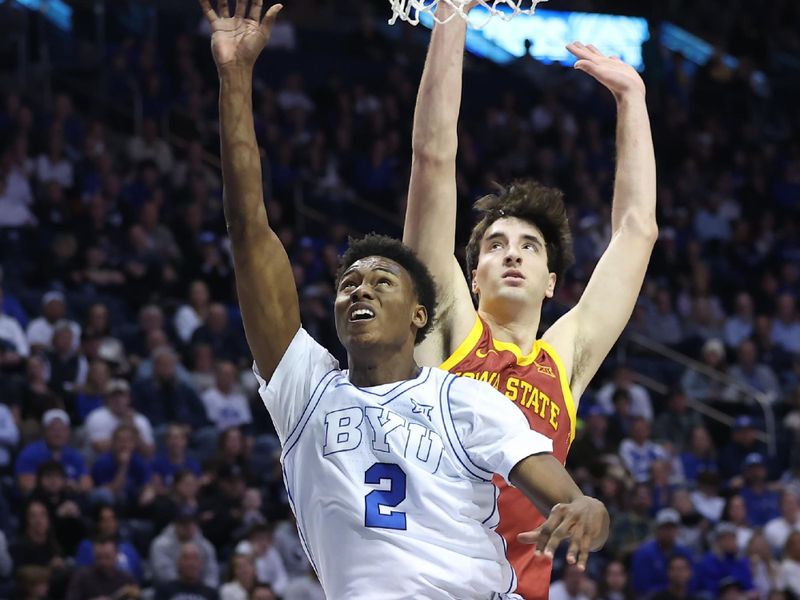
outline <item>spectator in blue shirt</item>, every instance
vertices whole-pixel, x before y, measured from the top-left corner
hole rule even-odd
[[[123,424],[117,427],[114,432],[110,452],[99,455],[92,469],[92,477],[99,492],[102,488],[104,499],[121,502],[133,507],[149,503],[152,499],[152,489],[151,485],[152,473],[148,464],[136,450],[137,442],[137,429],[132,425]]]
[[[135,547],[126,540],[121,539],[118,519],[116,509],[110,504],[99,504],[93,508],[93,520],[95,536],[111,538],[117,541],[117,568],[133,576],[140,584],[144,579],[141,557]],[[77,548],[75,566],[89,566],[95,564],[94,547],[92,539],[84,539]]]
[[[197,478],[201,477],[201,467],[198,461],[186,454],[188,442],[188,433],[184,425],[174,423],[169,425],[165,441],[166,451],[158,454],[152,463],[153,474],[157,479],[157,487],[161,490],[168,488],[172,485],[176,471],[183,470],[191,471]]]
[[[667,568],[670,558],[676,555],[684,556],[691,561],[691,553],[689,549],[676,543],[680,516],[676,510],[671,508],[663,508],[656,516],[656,530],[655,539],[644,543],[634,552],[631,563],[632,569],[633,588],[639,598],[668,586]]]
[[[742,467],[745,481],[745,486],[741,489],[740,493],[745,503],[749,522],[755,527],[762,527],[769,521],[780,516],[780,498],[778,492],[767,488],[767,469],[763,455],[756,453],[747,454]]]
[[[39,466],[46,462],[54,460],[63,465],[70,486],[83,493],[92,489],[92,482],[88,475],[87,469],[83,458],[79,452],[68,445],[70,434],[70,419],[66,412],[60,409],[52,409],[43,413],[42,424],[44,431],[44,439],[28,444],[20,453],[16,461],[15,472],[17,479],[17,484],[21,492],[26,495],[34,489],[36,481],[36,473]]]
[[[752,576],[748,559],[738,554],[736,528],[732,523],[722,522],[715,528],[713,550],[706,554],[698,566],[698,581],[700,590],[715,598],[719,597],[721,584],[730,578],[736,581],[744,591],[753,590]]]

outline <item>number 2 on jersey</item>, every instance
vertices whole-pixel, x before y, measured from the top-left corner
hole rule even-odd
[[[406,514],[401,511],[392,511],[388,514],[380,513],[380,507],[395,507],[406,498],[406,474],[397,464],[387,463],[374,463],[365,473],[364,484],[380,485],[384,479],[389,481],[389,490],[374,490],[365,496],[365,527],[406,530]]]

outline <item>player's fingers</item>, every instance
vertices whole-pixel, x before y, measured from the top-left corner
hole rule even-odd
[[[552,533],[545,546],[543,552],[546,557],[552,559],[557,549],[563,540],[569,537],[573,526],[573,523],[569,520],[564,520]]]
[[[593,54],[600,56],[604,56],[603,53],[598,50],[594,45],[590,44],[586,46]]]
[[[575,69],[583,71],[594,77],[598,76],[597,75],[597,66],[591,60],[579,59],[574,65]]]
[[[561,520],[554,520],[552,516],[542,524],[542,525],[532,532],[535,536],[535,545],[534,552],[537,554],[541,554],[546,546],[554,529],[557,527]]]
[[[591,550],[592,541],[592,537],[587,531],[581,538],[577,558],[577,565],[581,570],[585,570]]]
[[[219,0],[218,7],[218,13],[221,18],[226,18],[231,16],[229,9],[228,0]]]
[[[540,554],[544,552],[554,533],[562,523],[564,519],[563,511],[557,510],[558,504],[552,511],[547,520],[534,531],[537,535],[535,543],[535,553]]]
[[[520,543],[527,544],[536,544],[539,537],[539,529],[532,531],[524,532],[517,535],[517,539]]]
[[[567,563],[571,565],[576,564],[579,554],[579,539],[575,534],[570,539],[570,540],[565,559]]]
[[[233,0],[236,4],[235,13],[235,17],[240,18],[244,17],[247,5],[247,0]]]
[[[261,19],[261,13],[263,5],[263,0],[252,0],[249,14],[249,18],[259,23]]]
[[[216,13],[212,7],[209,0],[198,0],[199,3],[204,14],[209,22],[212,23],[218,19],[218,17]]]
[[[276,20],[279,13],[283,8],[283,4],[273,4],[267,11],[262,22],[261,26],[268,32],[271,30]]]
[[[589,51],[584,45],[579,42],[572,42],[565,47],[574,55],[580,59],[586,59],[588,60],[593,58],[594,54]]]

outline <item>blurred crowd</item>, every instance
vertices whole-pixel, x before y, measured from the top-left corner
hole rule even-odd
[[[0,109],[0,476],[0,596],[25,599],[117,597],[257,599],[324,597],[302,551],[281,481],[277,438],[259,399],[237,303],[221,202],[214,69],[198,17],[186,30],[157,38],[128,33],[107,49],[101,94],[113,104],[128,105],[133,87],[141,91],[142,124],[137,132],[118,127],[106,112],[88,108],[80,91],[64,88],[46,102],[31,94],[7,92]],[[568,465],[581,486],[604,501],[613,515],[610,542],[582,574],[557,556],[551,599],[800,598],[800,117],[777,92],[765,55],[741,53],[735,68],[716,55],[699,69],[675,53],[657,49],[648,58],[647,79],[659,169],[658,214],[660,237],[627,336],[638,334],[702,362],[709,370],[698,370],[634,351],[612,356],[580,403],[581,422]],[[254,103],[269,218],[291,256],[305,327],[344,362],[330,316],[334,274],[349,233],[377,230],[399,233],[410,162],[410,127],[424,46],[399,53],[369,17],[349,34],[311,32],[288,25],[259,65]],[[459,237],[466,241],[472,200],[512,177],[532,177],[565,190],[578,260],[544,314],[549,322],[576,302],[609,238],[614,166],[615,107],[611,95],[582,74],[524,59],[506,69],[468,58],[458,155]],[[779,425],[773,449],[763,442],[764,416],[754,397],[769,405]],[[731,428],[700,416],[692,402],[713,406],[734,419]],[[658,395],[636,381],[644,373],[668,392]],[[325,69],[314,68],[322,46],[330,55]]]

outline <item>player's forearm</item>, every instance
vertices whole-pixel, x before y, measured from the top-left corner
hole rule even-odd
[[[612,232],[616,233],[622,228],[631,228],[638,233],[643,233],[654,238],[657,232],[655,212],[656,204],[656,167],[649,119],[644,94],[633,93],[618,99],[617,147],[617,164],[612,211]]]
[[[531,455],[520,462],[510,472],[510,482],[524,492],[542,514],[548,515],[553,506],[560,503],[569,503],[584,495],[562,465],[550,454]]]
[[[263,200],[260,155],[256,141],[252,107],[252,73],[249,68],[236,68],[221,69],[219,76],[220,90],[219,94],[221,162],[224,185],[224,211],[228,230],[232,241],[235,245],[238,239],[253,228],[266,232],[267,218]]]
[[[436,24],[433,31],[418,94],[414,116],[412,143],[415,160],[440,160],[455,161],[457,146],[457,125],[461,98],[463,58],[466,29],[465,20],[455,17],[445,24]],[[444,3],[440,3],[436,15],[445,19],[453,9]]]

